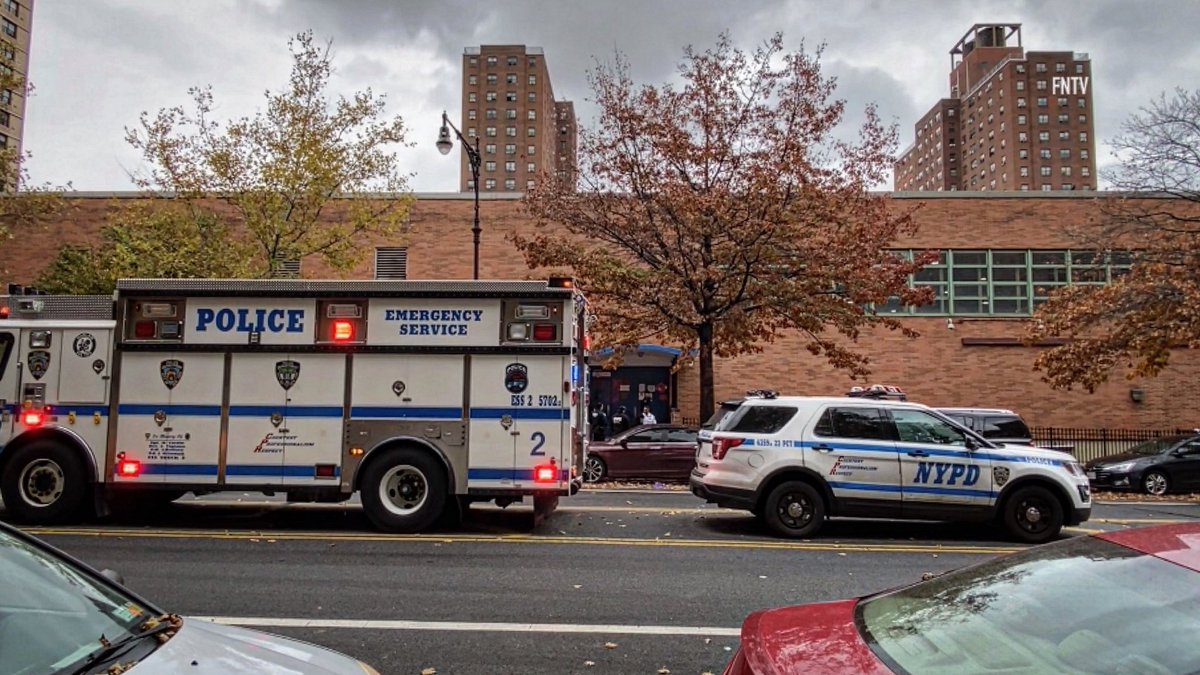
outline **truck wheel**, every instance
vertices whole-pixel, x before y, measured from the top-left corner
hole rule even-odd
[[[21,521],[36,524],[61,524],[74,521],[79,517],[88,489],[86,474],[82,459],[75,450],[53,440],[37,440],[15,451],[7,464],[0,490],[8,511]]]
[[[1019,489],[1005,502],[1003,520],[1006,529],[1014,538],[1027,543],[1044,543],[1058,536],[1063,526],[1064,516],[1062,505],[1050,491],[1040,486],[1030,486]]]
[[[801,538],[813,536],[823,524],[825,516],[825,506],[819,493],[810,484],[800,481],[788,481],[776,487],[768,496],[762,506],[760,518],[777,534],[792,538]]]
[[[447,479],[439,461],[428,452],[409,448],[391,449],[370,463],[363,476],[361,484],[361,498],[366,514],[373,524],[381,530],[405,533],[419,532],[433,524],[443,512],[447,497]]]

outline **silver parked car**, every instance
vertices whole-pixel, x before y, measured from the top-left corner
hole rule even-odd
[[[342,654],[288,638],[168,614],[109,579],[112,573],[99,573],[67,555],[0,522],[0,672],[6,675],[79,674],[126,672],[134,675],[184,672],[196,675],[254,673],[302,673],[320,675],[379,675],[373,668]]]

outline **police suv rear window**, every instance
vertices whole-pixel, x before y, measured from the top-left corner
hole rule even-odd
[[[700,427],[705,430],[715,430],[722,420],[738,409],[742,401],[731,401],[722,403],[708,420]]]
[[[798,409],[794,407],[748,405],[742,407],[740,411],[726,419],[720,430],[732,432],[766,434],[775,433],[785,426],[795,415]]]

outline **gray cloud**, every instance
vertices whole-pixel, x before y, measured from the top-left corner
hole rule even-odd
[[[58,182],[72,180],[83,189],[128,189],[121,168],[137,162],[121,141],[121,127],[134,123],[139,111],[182,103],[188,85],[212,83],[227,116],[252,113],[264,88],[281,86],[287,74],[286,37],[306,28],[334,41],[341,92],[367,87],[388,95],[391,110],[404,116],[419,147],[400,151],[419,191],[456,190],[458,165],[431,150],[441,109],[458,110],[462,48],[482,44],[523,44],[545,48],[557,97],[574,100],[582,122],[594,120],[585,73],[618,51],[626,55],[636,80],[656,84],[673,79],[685,44],[708,47],[724,29],[744,48],[751,48],[777,30],[784,32],[786,47],[826,45],[826,71],[839,77],[838,96],[847,100],[847,124],[856,126],[867,103],[875,101],[884,120],[899,122],[901,147],[912,141],[912,124],[947,90],[948,50],[974,22],[1022,22],[1026,49],[1089,52],[1093,59],[1098,139],[1111,138],[1128,115],[1162,91],[1178,86],[1193,87],[1200,67],[1200,14],[1188,0],[1019,0],[802,1],[620,0],[605,2],[515,0],[481,6],[466,0],[231,0],[197,3],[182,0],[40,0],[35,8],[32,78],[40,89],[28,112],[26,147],[34,152],[33,177]]]

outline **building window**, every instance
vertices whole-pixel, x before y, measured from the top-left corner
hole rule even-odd
[[[1088,120],[1087,115],[1085,114],[1080,114],[1077,118],[1079,124],[1086,124]]]
[[[528,67],[533,68],[537,67],[537,58],[534,56],[528,56]]]
[[[492,178],[485,179],[485,190],[494,190],[496,186],[496,180]]]
[[[1049,192],[1053,190],[1052,185],[1047,183],[1048,184],[1043,184],[1040,186],[1040,190],[1044,192]]]
[[[507,73],[506,76],[506,83],[508,84],[515,85],[517,82],[517,75],[514,73]]]
[[[477,111],[474,109],[469,109],[467,115],[467,120],[476,120],[477,116]]]
[[[1055,64],[1055,73],[1066,73],[1066,64],[1061,62]]]
[[[1040,62],[1035,64],[1035,72],[1042,73],[1047,72],[1047,66],[1045,62]]]
[[[506,128],[506,136],[511,137],[515,137],[516,135],[516,128],[511,126]]]
[[[1028,133],[1023,131],[1018,133],[1018,138],[1019,142],[1028,142]]]
[[[1050,139],[1050,135],[1048,131],[1040,131],[1038,135],[1039,141],[1044,142],[1048,142]]]
[[[1070,159],[1071,155],[1071,150],[1067,148],[1059,149],[1059,155],[1060,159]],[[1067,166],[1063,168],[1068,168]]]
[[[496,166],[497,166],[495,161],[486,161],[485,164],[485,171],[489,173],[494,173],[496,170]]]
[[[535,137],[536,135],[536,128],[534,127],[528,127],[527,130],[527,137]]]
[[[1038,117],[1038,123],[1041,124],[1047,124],[1048,122],[1048,115],[1046,114],[1039,114]]]
[[[1017,122],[1019,125],[1023,125],[1027,124],[1027,116],[1023,114],[1017,116]]]
[[[1070,177],[1072,173],[1072,167],[1068,166],[1061,166],[1060,169],[1060,175]]]
[[[407,247],[375,247],[375,279],[397,279],[402,280],[407,278]]]
[[[1022,79],[1015,82],[1015,89],[1018,91],[1025,91],[1025,83]]]
[[[1021,166],[1019,170],[1019,175],[1023,177],[1027,177],[1029,174],[1029,168],[1025,166]]]
[[[1084,71],[1084,64],[1080,63],[1076,63],[1074,69],[1076,74],[1082,74]]]
[[[528,86],[535,86],[537,83],[537,76],[534,74],[530,74],[528,77]]]
[[[531,156],[535,155],[536,150],[536,146],[532,145],[528,145],[527,148],[527,156]]]
[[[469,126],[467,135],[471,138],[475,138],[477,135],[477,131],[475,127],[470,127]]]
[[[506,119],[514,120],[517,119],[517,110],[511,108],[506,110]]]
[[[1089,150],[1085,148],[1079,150],[1079,155],[1080,159],[1086,160],[1090,158]]]
[[[1069,124],[1069,114],[1058,114],[1058,122],[1061,124]]]
[[[5,111],[0,111],[0,126],[9,127],[11,126],[11,117],[9,113]]]
[[[1047,83],[1045,79],[1041,80],[1036,80],[1036,89],[1041,90],[1045,90],[1047,87]]]
[[[475,188],[475,182],[476,181],[468,179],[466,185],[467,190],[473,191]]]
[[[1020,149],[1018,153],[1019,159],[1027,159],[1028,157],[1028,150],[1026,149]]]
[[[1040,150],[1039,155],[1041,159],[1051,159],[1051,152],[1049,148],[1044,148]]]
[[[478,79],[476,75],[473,74],[468,76],[468,81],[469,85],[473,85],[471,86],[477,85]]]
[[[476,56],[470,56],[468,60],[470,66],[478,66],[478,57]]]
[[[1023,108],[1027,107],[1026,99],[1023,97],[1018,97],[1017,102],[1017,107],[1019,108]]]
[[[508,56],[506,61],[508,66],[516,66],[518,62],[517,56],[513,55]]]
[[[511,191],[516,190],[516,183],[515,179],[506,179],[504,184],[506,190]]]
[[[955,117],[955,110],[950,108],[947,112],[947,118],[951,118]]]
[[[1066,97],[1058,97],[1056,102],[1059,107],[1065,107],[1069,106],[1069,99]]]
[[[1085,108],[1087,107],[1087,103],[1086,98],[1077,98],[1077,107],[1080,108]]]
[[[1031,189],[1030,188],[1029,184],[1022,184],[1020,189],[1022,190],[1020,191],[1028,191]]]
[[[469,92],[468,95],[468,101],[471,102],[476,102],[477,100],[477,96],[476,92]]]
[[[527,162],[527,164],[526,169],[528,173],[532,173],[536,172],[536,164],[533,162]]]
[[[536,93],[531,91],[527,93],[527,101],[530,102],[535,102],[536,100]]]
[[[494,144],[485,144],[485,154],[495,154],[497,146]]]
[[[17,34],[17,25],[8,19],[3,19],[3,30],[6,35],[12,38],[16,38]]]
[[[1050,176],[1052,172],[1050,167],[1046,166],[1042,166],[1040,169],[1040,176]]]
[[[1015,68],[1017,73],[1025,73],[1026,69],[1024,64],[1017,64]]]
[[[516,92],[512,91],[508,91],[506,94],[506,101],[510,102],[514,102],[517,100],[517,96]]]
[[[486,61],[488,66],[495,66],[497,63],[497,57],[495,56],[488,56]]]
[[[2,49],[2,54],[4,59],[9,61],[13,61],[16,57],[16,53],[15,48],[12,44],[4,43]]]
[[[497,100],[496,92],[492,91],[488,91],[485,96],[485,100],[489,102],[493,102]]]
[[[1048,103],[1047,97],[1037,97],[1036,102],[1037,107],[1047,107]]]
[[[487,109],[485,113],[485,118],[491,120],[497,119],[497,109]]]
[[[487,127],[485,133],[487,137],[497,137],[496,127]]]
[[[516,155],[516,144],[505,144],[505,155]]]
[[[498,84],[498,76],[493,73],[489,73],[486,77],[486,81],[489,86],[494,86]]]
[[[5,6],[6,10],[14,16],[19,16],[19,8],[20,6],[17,0],[5,0]]]
[[[1066,183],[1062,184],[1061,190],[1066,191],[1071,191],[1074,189],[1073,184],[1069,183]]]
[[[516,171],[516,161],[505,161],[505,169],[507,173],[512,173]]]
[[[1069,141],[1070,137],[1070,131],[1060,131],[1057,138],[1061,141]]]
[[[536,110],[530,108],[527,112],[527,119],[531,121],[536,120]]]
[[[1090,168],[1085,166],[1086,167],[1081,167],[1081,176],[1088,177],[1090,176]]]

